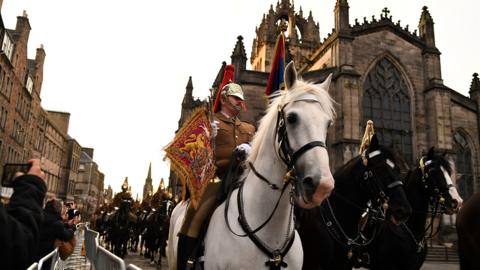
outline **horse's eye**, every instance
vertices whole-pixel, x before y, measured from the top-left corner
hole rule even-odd
[[[287,122],[290,124],[295,124],[297,122],[298,118],[297,114],[293,113],[292,113],[288,115],[287,118]]]

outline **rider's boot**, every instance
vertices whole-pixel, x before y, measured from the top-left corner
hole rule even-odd
[[[187,265],[187,261],[191,258],[195,258],[195,255],[193,253],[196,245],[197,239],[198,238],[193,238],[183,234],[179,234],[177,253],[177,270],[183,270],[187,269]],[[192,265],[189,269],[193,269]]]

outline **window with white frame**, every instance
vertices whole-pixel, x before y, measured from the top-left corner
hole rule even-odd
[[[2,50],[8,58],[11,62],[12,61],[11,56],[12,58],[14,44],[13,43],[8,34],[5,32],[2,45]]]

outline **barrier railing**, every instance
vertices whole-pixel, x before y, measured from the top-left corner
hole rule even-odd
[[[123,260],[103,247],[99,245],[99,233],[90,229],[86,225],[78,226],[77,235],[79,231],[83,230],[84,234],[85,248],[85,255],[94,269],[103,270],[140,270],[142,269],[132,264],[130,264],[126,267]],[[38,263],[36,262],[30,266],[27,270],[63,270],[65,267],[65,261],[63,261],[59,258],[58,249],[56,249],[41,259]],[[41,269],[47,262],[51,262],[49,269]]]
[[[101,246],[97,246],[97,255],[95,263],[95,269],[116,270],[125,270],[125,264],[123,260],[112,253]]]
[[[126,270],[142,270],[142,269],[132,264],[129,264],[126,268]]]
[[[86,227],[84,227],[84,231],[85,249],[86,257],[92,262],[94,262],[97,255],[97,248],[95,247],[99,246],[98,241],[98,239],[99,233],[95,231],[91,230]]]
[[[142,269],[132,264],[130,264],[126,269],[125,263],[121,258],[115,255],[103,247],[99,245],[99,233],[95,231],[88,228],[88,226],[84,227],[85,250],[87,258],[94,267],[95,269],[108,270],[127,270],[127,269],[136,270]]]
[[[58,259],[59,259],[58,251],[57,247],[56,249],[47,255],[40,259],[37,266],[39,270],[48,270],[42,267],[44,266],[44,265],[49,263],[50,261],[50,267],[47,269],[54,270],[57,264]]]

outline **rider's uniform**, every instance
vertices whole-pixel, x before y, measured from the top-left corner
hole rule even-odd
[[[245,143],[249,143],[252,139],[255,131],[255,127],[248,123],[240,121],[237,117],[228,118],[219,111],[213,116],[218,122],[217,136],[215,138],[215,161],[217,169],[216,174],[220,180],[223,180],[226,176],[231,156],[235,148],[239,145]],[[212,181],[208,183],[196,210],[191,203],[185,215],[185,219],[182,227],[180,233],[194,238],[198,237],[205,220],[211,216],[217,205],[216,198],[221,186],[219,181]]]

